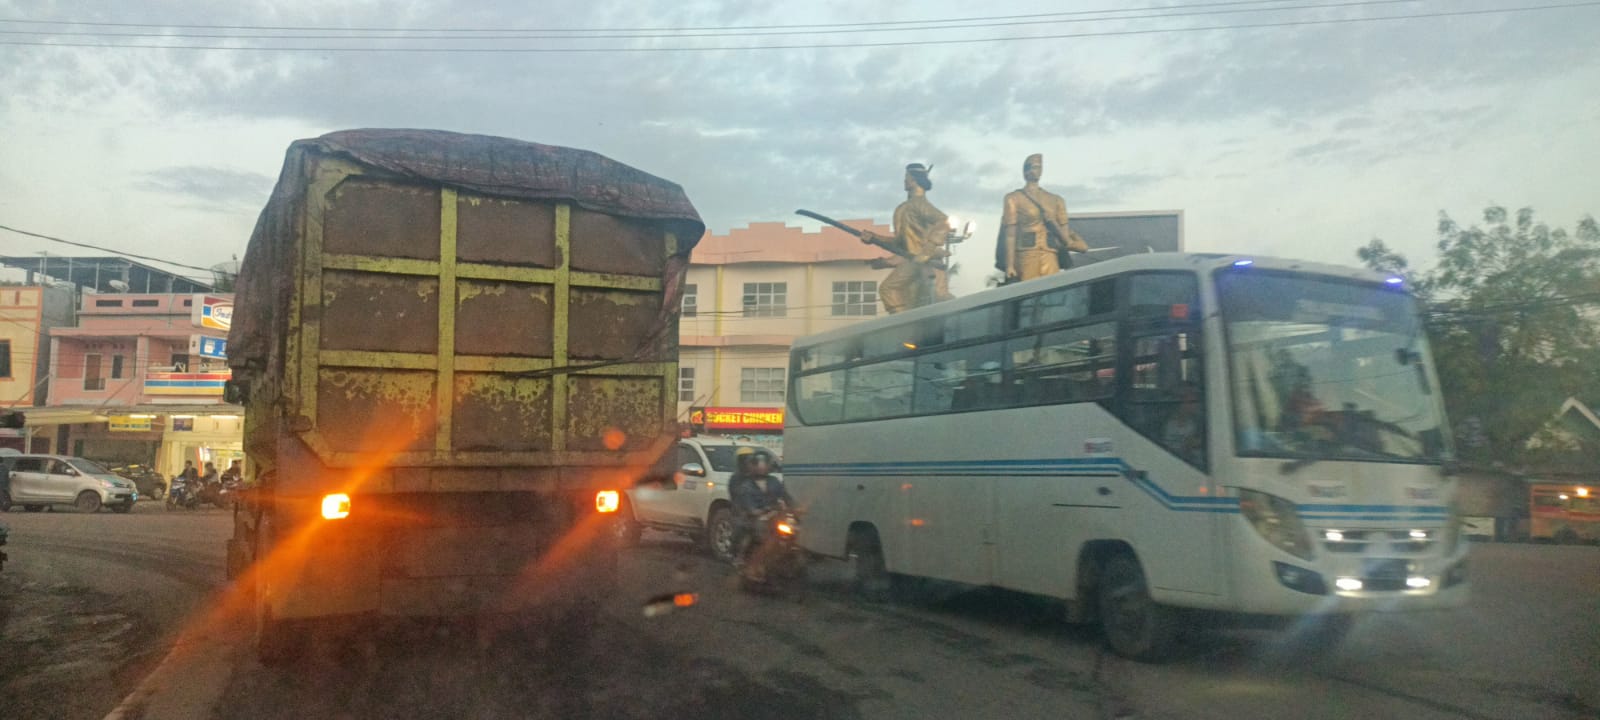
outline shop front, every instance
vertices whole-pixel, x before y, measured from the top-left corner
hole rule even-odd
[[[765,446],[782,456],[784,409],[780,407],[693,407],[689,414],[691,429],[697,434],[747,441]]]

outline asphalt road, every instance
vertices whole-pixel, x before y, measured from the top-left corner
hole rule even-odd
[[[0,522],[10,527],[9,560],[0,574],[0,718],[99,718],[116,706],[165,653],[186,618],[201,610],[210,595],[224,584],[222,541],[231,529],[231,515],[218,509],[166,512],[160,503],[142,501],[128,515],[104,511],[88,515],[64,507],[43,513],[0,513]]]
[[[842,565],[822,565],[804,598],[755,597],[735,591],[729,572],[672,538],[651,538],[625,556],[623,589],[609,602],[595,642],[588,649],[509,637],[483,648],[471,633],[434,628],[398,628],[371,642],[326,649],[291,669],[264,669],[243,651],[213,664],[212,718],[369,718],[963,718],[1373,718],[1596,718],[1600,709],[1600,548],[1480,545],[1473,552],[1473,603],[1461,611],[1368,617],[1333,657],[1303,658],[1285,649],[1281,634],[1253,630],[1201,634],[1171,663],[1154,667],[1126,662],[1102,652],[1095,631],[1061,624],[1050,604],[1000,593],[933,589],[889,605],[861,605],[844,592]],[[164,516],[157,510],[125,517],[9,514],[16,564],[3,572],[31,583],[54,577],[116,597],[149,626],[140,636],[160,644],[185,612],[199,613],[221,633],[207,642],[243,648],[247,624],[214,617],[226,524],[206,516]],[[640,610],[646,597],[675,590],[700,593],[697,606],[651,619]],[[128,662],[148,670],[151,655],[133,653]],[[27,686],[32,674],[0,681]],[[0,642],[14,634],[9,622]]]

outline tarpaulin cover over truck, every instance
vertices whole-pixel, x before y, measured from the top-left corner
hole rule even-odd
[[[253,232],[237,284],[228,362],[256,395],[246,443],[270,455],[280,431],[297,435],[327,467],[382,461],[392,466],[584,466],[636,461],[667,434],[675,411],[676,316],[689,254],[705,228],[680,186],[591,152],[501,138],[435,131],[366,129],[337,132],[292,144],[275,189]]]

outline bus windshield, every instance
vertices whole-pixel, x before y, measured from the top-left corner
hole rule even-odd
[[[1432,363],[1413,299],[1406,293],[1371,284],[1289,273],[1224,271],[1217,275],[1217,289],[1226,329],[1238,451],[1243,456],[1431,463],[1441,461],[1446,450],[1439,403],[1425,371]]]

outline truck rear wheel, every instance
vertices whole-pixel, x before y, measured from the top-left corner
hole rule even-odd
[[[279,667],[294,662],[305,655],[309,639],[310,630],[308,621],[275,619],[272,614],[270,608],[263,608],[259,616],[256,642],[258,659],[264,666]]]

